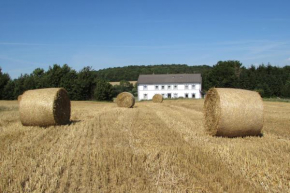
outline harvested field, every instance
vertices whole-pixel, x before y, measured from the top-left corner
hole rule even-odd
[[[290,103],[264,102],[265,120],[262,137],[229,138],[213,137],[205,133],[203,113],[203,100],[165,100],[162,104],[150,102],[137,102],[133,108],[119,108],[113,103],[81,102],[72,102],[71,125],[51,126],[46,128],[36,127],[23,127],[19,119],[18,101],[0,101],[0,192],[290,192]]]

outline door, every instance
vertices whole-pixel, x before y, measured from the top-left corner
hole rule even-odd
[[[168,93],[168,98],[171,98],[171,93]]]
[[[185,98],[188,98],[188,94],[185,94]]]

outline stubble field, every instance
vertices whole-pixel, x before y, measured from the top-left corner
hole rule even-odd
[[[44,128],[38,127],[23,127],[19,119],[17,101],[0,101],[0,192],[290,192],[290,103],[264,102],[264,109],[265,117],[262,137],[226,138],[208,136],[204,131],[203,106],[203,100],[171,100],[158,105],[151,102],[142,102],[136,103],[134,109],[119,108],[113,103],[81,102],[72,102],[72,124],[64,126],[56,126]]]

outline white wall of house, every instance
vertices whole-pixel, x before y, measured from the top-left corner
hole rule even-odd
[[[181,97],[186,98],[194,98],[198,99],[201,98],[201,92],[200,94],[201,88],[201,84],[199,83],[188,83],[186,84],[138,84],[138,100],[152,100],[153,96],[156,94],[160,94],[165,98],[177,98]]]

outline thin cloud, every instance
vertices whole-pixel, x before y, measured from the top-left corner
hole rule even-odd
[[[28,61],[23,60],[19,59],[11,58],[3,56],[0,56],[1,61],[2,60],[11,61],[9,62],[14,62],[22,64],[29,64],[27,65],[37,64],[41,65],[41,63]]]
[[[13,45],[20,46],[18,45],[22,46],[20,45],[27,46],[46,46],[50,44],[45,44],[31,43],[24,43],[10,42],[0,42],[0,45]]]

